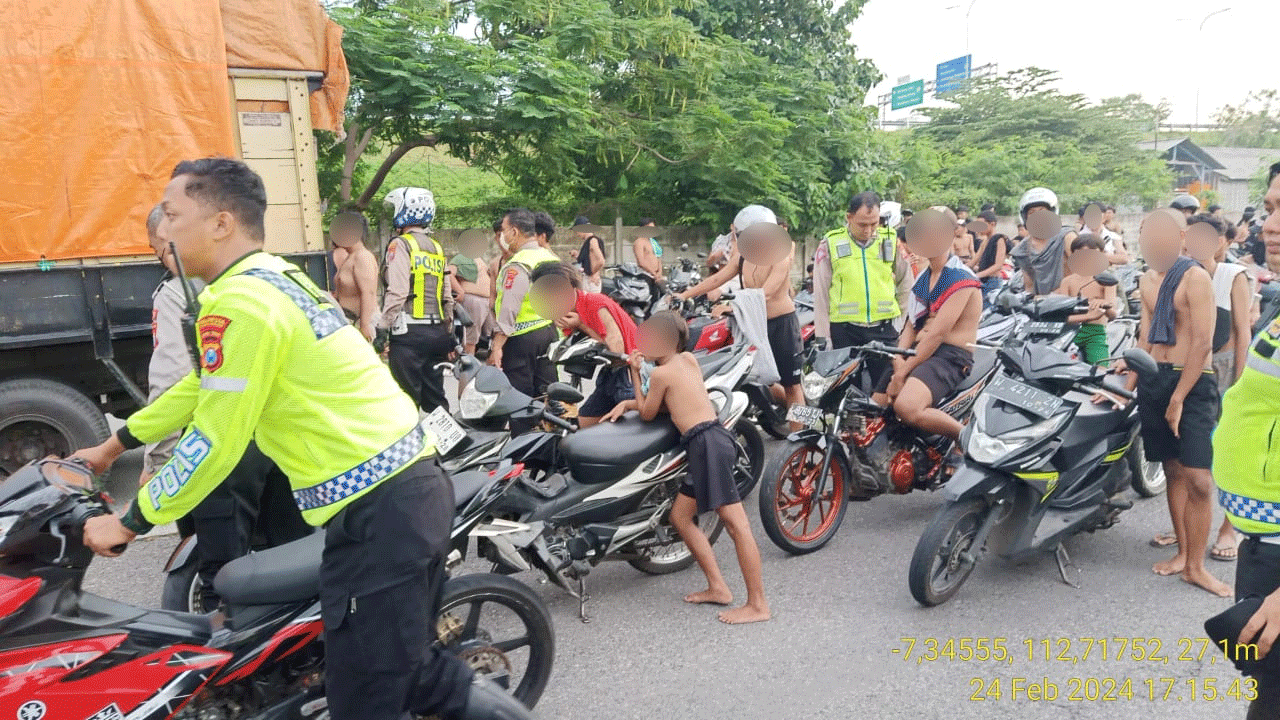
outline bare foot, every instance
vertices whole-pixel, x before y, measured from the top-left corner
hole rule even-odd
[[[1186,561],[1184,555],[1180,554],[1167,561],[1155,564],[1153,567],[1153,572],[1158,575],[1165,576],[1175,575],[1184,572],[1186,565]]]
[[[748,605],[722,612],[718,616],[720,621],[726,624],[743,624],[767,621],[771,618],[771,613],[767,605],[761,608]]]
[[[732,601],[733,597],[731,591],[726,587],[717,589],[710,589],[686,595],[684,599],[686,603],[697,604],[706,604],[727,605]]]
[[[1219,597],[1231,597],[1233,593],[1232,589],[1227,585],[1202,568],[1198,569],[1187,568],[1182,574],[1182,580],[1188,583],[1199,587]]]

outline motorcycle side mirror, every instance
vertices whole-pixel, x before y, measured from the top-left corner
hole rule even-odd
[[[1113,287],[1119,284],[1119,280],[1115,275],[1107,271],[1105,271],[1094,276],[1094,281],[1099,285],[1103,287]]]
[[[547,386],[547,396],[549,400],[565,403],[579,403],[585,398],[581,392],[566,384],[557,382]]]
[[[462,327],[469,327],[473,326],[474,322],[469,313],[461,305],[455,304],[453,311],[455,319]]]
[[[697,252],[695,256],[701,259],[705,259],[707,256],[707,254],[703,252]]]
[[[1124,352],[1123,357],[1128,367],[1134,370],[1140,375],[1151,375],[1158,372],[1158,367],[1156,362],[1148,352],[1139,348],[1132,348]]]

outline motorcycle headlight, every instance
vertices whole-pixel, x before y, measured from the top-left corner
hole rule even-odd
[[[837,378],[825,376],[819,373],[810,371],[803,374],[801,380],[802,391],[807,402],[814,404],[818,402],[821,398],[832,386],[835,382]]]
[[[1053,417],[1016,430],[1003,432],[997,437],[986,433],[982,419],[983,412],[979,411],[974,413],[975,423],[968,440],[967,453],[977,463],[989,465],[1024,449],[1058,432],[1068,416],[1065,414]]]
[[[474,420],[484,417],[488,410],[493,407],[499,397],[499,393],[484,393],[477,390],[473,381],[466,384],[459,398],[459,415],[466,420]]]

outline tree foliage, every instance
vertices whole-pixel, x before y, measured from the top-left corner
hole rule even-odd
[[[1280,148],[1280,91],[1273,89],[1263,89],[1252,93],[1239,105],[1227,105],[1214,114],[1214,121],[1226,128],[1215,133],[1214,144],[1237,147]]]
[[[1062,93],[1055,88],[1056,73],[1031,67],[994,78],[974,80],[969,88],[949,98],[951,106],[925,109],[929,124],[879,138],[893,171],[885,179],[885,187],[912,204],[934,203],[979,205],[992,201],[1000,212],[1013,213],[1021,193],[1034,186],[1048,186],[1058,194],[1065,211],[1093,200],[1153,205],[1169,193],[1171,178],[1165,164],[1153,152],[1141,150],[1137,145],[1167,113],[1167,107],[1146,105],[1137,95],[1110,99],[1092,105],[1083,95]]]
[[[616,211],[651,215],[661,220],[723,224],[746,202],[768,203],[804,229],[827,225],[867,166],[872,140],[863,95],[879,77],[869,63],[857,59],[846,28],[861,9],[861,0],[836,5],[832,0],[411,0],[369,2],[332,10],[345,29],[344,48],[353,79],[346,140],[329,150],[322,163],[322,178],[339,183],[329,194],[339,203],[369,208],[391,168],[414,147],[438,147],[475,166],[497,171],[517,194],[557,208],[594,208],[604,221]]]

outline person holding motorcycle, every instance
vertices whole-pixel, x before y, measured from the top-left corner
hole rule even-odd
[[[108,441],[74,455],[102,473],[125,451],[186,427],[173,456],[145,486],[123,515],[103,514],[84,522],[83,543],[99,555],[110,556],[138,535],[189,512],[227,476],[252,438],[288,475],[298,507],[309,524],[327,528],[320,580],[321,615],[325,628],[327,710],[334,720],[401,720],[408,711],[459,720],[532,717],[516,700],[490,681],[478,678],[459,658],[433,646],[433,628],[444,580],[454,505],[452,486],[436,462],[432,438],[419,425],[417,408],[334,301],[291,263],[263,251],[266,192],[261,178],[241,161],[219,157],[180,162],[165,190],[159,237],[174,244],[187,271],[208,282],[197,324],[201,366],[136,414]]]
[[[1257,645],[1257,655],[1273,667],[1277,639],[1280,635],[1280,544],[1276,540],[1280,535],[1280,463],[1276,462],[1277,448],[1270,436],[1280,418],[1280,321],[1271,323],[1252,341],[1243,373],[1223,397],[1221,425],[1232,431],[1215,433],[1213,474],[1218,487],[1218,499],[1232,524],[1244,537],[1238,548],[1234,595],[1241,600],[1262,598],[1262,602],[1233,641]],[[1275,709],[1280,702],[1280,673],[1271,670],[1255,673],[1258,695],[1249,708],[1248,720],[1261,720],[1275,717]],[[1260,232],[1269,253],[1280,253],[1280,177],[1274,177],[1263,200],[1269,214]]]
[[[951,253],[956,221],[948,214],[932,209],[916,215],[908,226],[907,239],[913,252],[927,259],[929,264],[914,283],[908,323],[901,332],[897,347],[916,350],[912,357],[894,356],[892,373],[882,379],[875,400],[884,406],[892,400],[895,413],[904,422],[923,431],[958,440],[962,427],[958,420],[934,406],[952,393],[969,374],[974,358],[969,348],[976,343],[978,325],[982,310],[981,284],[973,272]],[[962,455],[957,447],[952,453]]]
[[[899,333],[897,323],[909,301],[914,277],[908,262],[900,250],[896,234],[881,233],[881,199],[875,192],[867,191],[851,197],[844,227],[828,232],[816,249],[814,257],[814,280],[815,336],[824,339],[837,349],[877,342],[891,345],[897,341]],[[888,359],[868,356],[867,363],[874,379],[889,369]]]
[[[399,235],[391,240],[386,253],[384,272],[386,285],[383,301],[383,312],[377,323],[377,348],[389,344],[388,361],[393,377],[422,410],[429,413],[437,407],[449,408],[439,364],[447,361],[456,344],[452,330],[452,295],[445,275],[447,260],[442,247],[431,235],[429,229],[435,214],[434,196],[424,188],[402,187],[391,191],[384,200],[393,207],[393,223]]]

